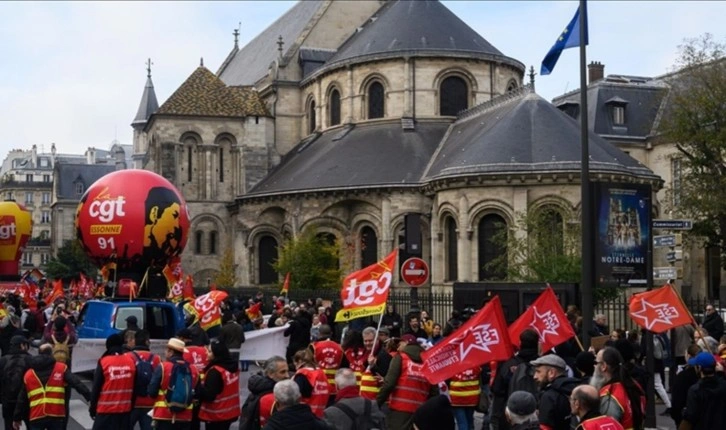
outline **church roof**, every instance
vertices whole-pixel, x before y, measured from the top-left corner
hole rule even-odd
[[[157,111],[158,115],[208,116],[221,117],[271,116],[269,112],[256,91],[249,88],[227,86],[214,74],[201,65],[187,79],[163,104]]]
[[[55,180],[56,196],[58,200],[64,200],[68,199],[78,201],[81,196],[76,193],[76,184],[81,183],[84,191],[100,178],[116,170],[114,165],[100,164],[74,163],[58,162],[55,167],[58,173],[55,176]]]
[[[427,181],[450,177],[490,174],[516,174],[569,172],[579,174],[581,157],[580,127],[578,122],[535,93],[527,86],[515,92],[507,94],[463,113],[452,126],[433,158],[423,179]],[[590,131],[589,138],[590,172],[595,173],[604,173],[659,180],[652,171],[596,134]]]
[[[417,124],[414,131],[403,131],[400,121],[359,125],[348,125],[309,137],[288,153],[279,165],[245,196],[251,197],[339,189],[354,189],[396,186],[418,186],[421,175],[450,123],[446,122]]]
[[[155,92],[153,83],[150,75],[148,75],[146,83],[137,113],[131,125],[144,125],[151,115],[156,112],[159,107]]]
[[[364,26],[339,48],[337,53],[328,62],[324,68],[333,67],[342,63],[373,58],[402,56],[402,54],[482,56],[488,58],[495,57],[523,70],[524,66],[517,61],[506,57],[496,48],[442,4],[438,1],[424,1],[390,0]]]

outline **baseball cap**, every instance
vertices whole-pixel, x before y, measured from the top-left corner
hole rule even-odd
[[[401,337],[401,341],[405,342],[409,344],[416,344],[417,342],[416,338],[414,335],[410,334],[405,334]]]
[[[716,368],[716,361],[714,357],[711,353],[707,352],[701,352],[694,357],[688,360],[688,364],[694,366],[699,366],[703,368]]]
[[[560,357],[554,354],[548,354],[530,362],[532,366],[536,367],[544,365],[554,367],[563,370],[567,368],[565,361]]]
[[[390,336],[390,331],[389,329],[385,327],[381,327],[378,331],[379,334],[384,334],[388,336]]]
[[[24,344],[29,344],[29,343],[28,339],[24,336],[20,335],[16,335],[12,337],[10,341],[10,345],[17,346]]]

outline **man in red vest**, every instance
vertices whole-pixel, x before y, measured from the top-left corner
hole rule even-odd
[[[329,385],[330,397],[328,405],[332,404],[336,394],[335,375],[340,366],[343,356],[343,351],[340,345],[336,342],[330,339],[332,335],[332,331],[329,325],[324,324],[319,327],[319,336],[320,340],[310,345],[314,354],[314,358],[319,368],[323,370],[326,376]]]
[[[600,402],[600,410],[603,414],[613,417],[626,429],[641,428],[645,414],[645,397],[641,388],[633,379],[628,372],[623,371],[624,360],[618,350],[612,347],[605,347],[596,354],[595,370],[590,384],[599,390]]]
[[[151,353],[149,348],[150,344],[149,333],[147,330],[140,330],[134,333],[134,346],[132,350],[125,353],[133,359],[135,364],[138,360],[148,361],[151,359],[151,366],[154,371],[161,364],[161,360],[159,356]],[[143,396],[137,395],[135,400],[134,407],[130,417],[130,428],[133,428],[138,421],[140,430],[151,430],[151,418],[148,414],[154,405],[155,398],[147,395]]]
[[[133,396],[135,377],[135,363],[132,358],[124,354],[123,347],[123,339],[120,334],[111,334],[106,341],[106,351],[99,360],[94,376],[89,407],[89,414],[94,420],[93,430],[129,429],[129,419],[133,406]]]
[[[39,347],[39,354],[31,359],[30,368],[24,375],[23,382],[13,416],[13,428],[20,429],[21,421],[30,421],[33,428],[64,428],[64,420],[67,416],[67,408],[65,402],[65,395],[66,385],[74,388],[86,401],[90,401],[90,392],[78,377],[74,375],[64,363],[58,362],[52,357],[52,344],[44,344]]]
[[[480,383],[481,368],[477,366],[454,375],[449,382],[449,392],[450,400],[454,415],[459,429],[474,430],[474,417],[475,407],[478,405],[481,392],[481,381]]]
[[[615,430],[623,430],[623,426],[618,421],[613,418],[600,413],[600,399],[598,391],[592,385],[580,385],[573,390],[569,398],[572,415],[578,418],[579,424],[575,430],[598,430],[602,429]]]
[[[210,345],[210,361],[205,371],[203,383],[199,384],[198,396],[201,401],[199,416],[200,420],[206,422],[206,430],[229,430],[232,423],[238,419],[240,412],[239,360],[233,357],[224,342],[217,340],[213,340]]]

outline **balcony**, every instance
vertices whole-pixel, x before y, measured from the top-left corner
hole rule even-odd
[[[4,180],[0,182],[0,190],[8,190],[31,189],[43,189],[52,190],[53,184],[52,182],[31,182],[11,180]]]
[[[26,247],[49,247],[51,244],[51,239],[49,238],[44,239],[42,238],[32,238],[28,240]]]

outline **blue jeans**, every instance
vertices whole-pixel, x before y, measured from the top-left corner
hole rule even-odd
[[[152,418],[147,413],[151,410],[147,408],[134,408],[130,414],[130,427],[132,430],[138,421],[140,430],[152,430]]]
[[[457,425],[457,430],[474,430],[474,407],[454,407],[453,412]]]

